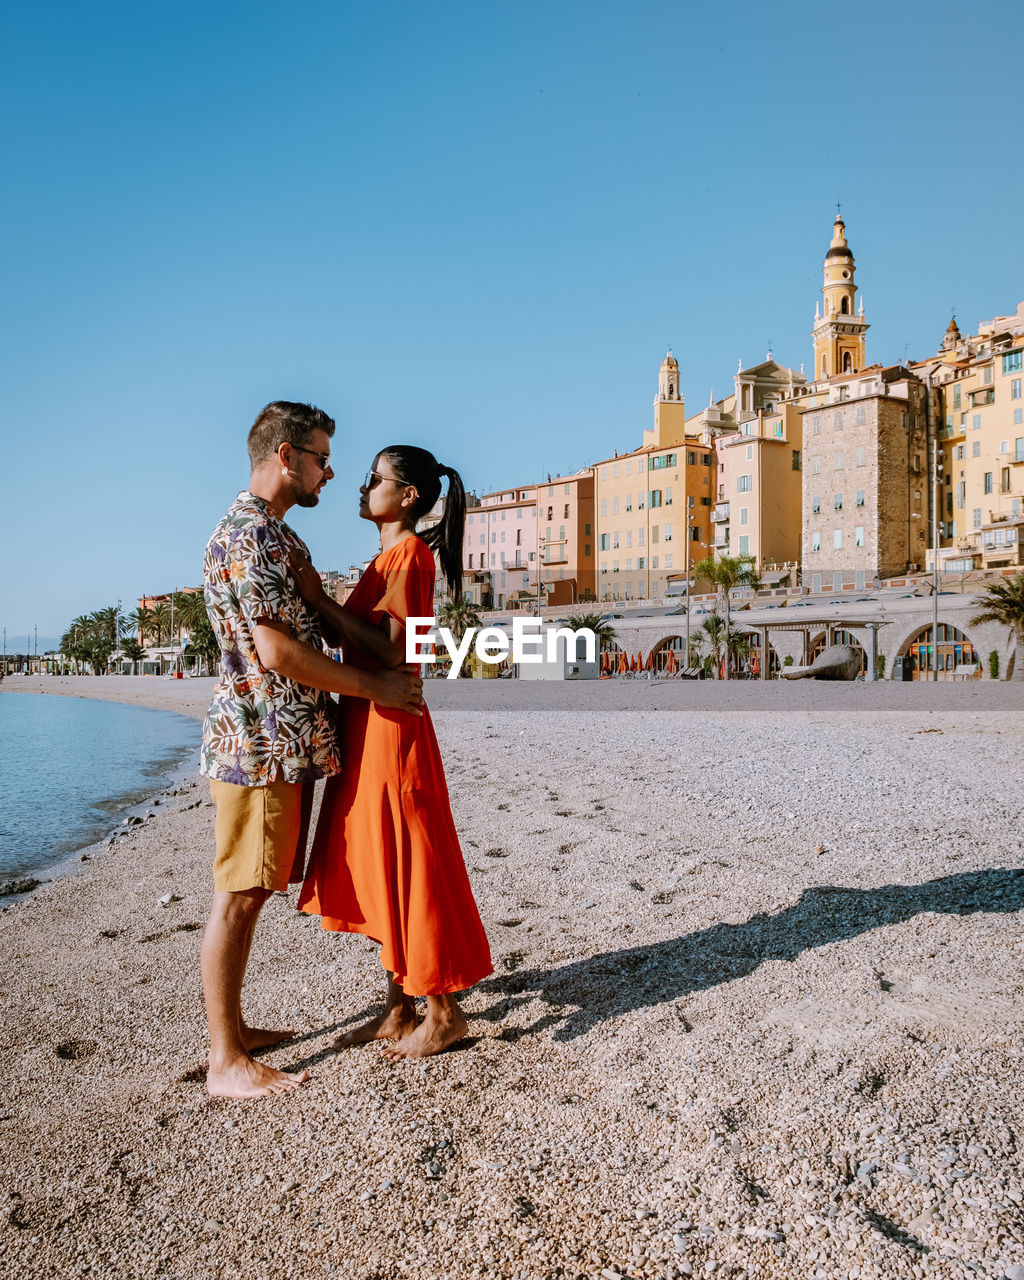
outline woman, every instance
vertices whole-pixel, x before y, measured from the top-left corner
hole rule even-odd
[[[379,708],[365,699],[343,698],[340,710],[343,773],[327,781],[300,909],[321,916],[324,929],[362,933],[379,942],[388,985],[385,1013],[342,1036],[339,1043],[349,1045],[393,1037],[390,1058],[421,1057],[441,1052],[467,1033],[467,1024],[454,996],[492,972],[489,948],[472,893],[452,817],[438,745],[427,710],[420,716]],[[378,525],[381,549],[342,608],[325,594],[318,574],[309,563],[293,566],[304,598],[319,611],[326,632],[343,645],[345,662],[369,669],[405,662],[405,619],[433,615],[434,546],[453,599],[460,598],[465,499],[461,478],[422,448],[392,445],[377,455],[360,491],[360,516]],[[444,476],[449,483],[442,520],[419,537],[414,530],[419,519],[436,505]],[[426,996],[426,1018],[418,1023],[414,1003],[415,996]]]

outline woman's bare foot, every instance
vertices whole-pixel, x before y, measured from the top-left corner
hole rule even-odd
[[[281,1029],[251,1028],[242,1023],[240,1030],[240,1039],[245,1050],[250,1053],[255,1050],[265,1048],[289,1039],[295,1035],[295,1028]]]
[[[428,998],[428,1012],[426,1017],[415,1030],[384,1051],[384,1056],[395,1061],[406,1058],[420,1058],[439,1054],[462,1038],[468,1032],[468,1025],[457,1003],[452,999],[445,1000]]]
[[[286,1093],[295,1089],[309,1077],[306,1071],[288,1073],[255,1061],[247,1056],[241,1056],[215,1068],[211,1066],[207,1074],[207,1090],[211,1096],[235,1098],[255,1098]]]
[[[341,1034],[335,1042],[335,1048],[346,1048],[380,1039],[401,1039],[410,1035],[416,1030],[418,1022],[412,1002],[403,1002],[385,1010],[383,1014]]]

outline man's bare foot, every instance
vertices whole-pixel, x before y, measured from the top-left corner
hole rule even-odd
[[[235,1098],[255,1098],[286,1093],[295,1089],[308,1078],[308,1072],[304,1071],[293,1073],[284,1072],[247,1057],[240,1057],[215,1070],[211,1067],[207,1074],[207,1090],[211,1096]]]
[[[403,1003],[387,1008],[384,1013],[340,1035],[335,1042],[335,1048],[346,1048],[380,1039],[401,1039],[410,1035],[416,1030],[418,1023],[414,1005]]]
[[[242,1023],[240,1034],[241,1042],[246,1051],[250,1053],[258,1049],[265,1048],[289,1039],[295,1035],[295,1028],[281,1029],[251,1028]]]
[[[428,1015],[415,1030],[384,1051],[384,1056],[395,1061],[406,1058],[421,1058],[439,1054],[465,1036],[468,1030],[468,1025],[461,1011],[455,1006],[442,1015]]]

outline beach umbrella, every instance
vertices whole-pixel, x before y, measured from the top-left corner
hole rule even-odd
[[[643,663],[642,654],[638,651],[636,656],[634,668],[635,671],[639,671],[643,669]]]
[[[655,666],[654,651],[652,650],[648,655],[645,665],[645,668],[649,670],[654,670]]]
[[[677,668],[674,649],[670,648],[668,651],[668,655],[665,669],[667,674],[675,674]]]
[[[760,664],[758,655],[754,653],[751,663],[751,671],[754,676],[758,676],[760,673]]]
[[[627,659],[626,655],[624,651],[620,651],[618,665],[618,673],[623,674],[628,670]]]

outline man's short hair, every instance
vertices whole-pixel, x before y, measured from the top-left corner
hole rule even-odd
[[[287,442],[295,446],[305,446],[314,431],[321,430],[329,437],[333,437],[336,423],[326,413],[312,405],[278,400],[267,405],[261,410],[249,432],[247,444],[251,466],[254,470],[275,453],[281,443]]]

